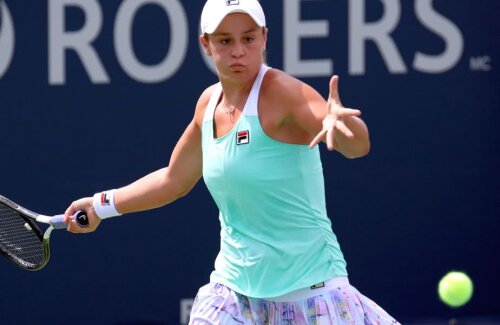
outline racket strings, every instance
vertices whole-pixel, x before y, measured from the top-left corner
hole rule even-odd
[[[34,268],[43,263],[45,257],[43,245],[36,231],[32,229],[31,225],[24,220],[18,212],[7,206],[0,204],[0,249],[7,254],[12,261],[23,266],[23,267]]]

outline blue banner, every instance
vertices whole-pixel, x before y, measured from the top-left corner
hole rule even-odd
[[[403,323],[430,317],[452,318],[499,314],[497,249],[500,243],[500,125],[499,22],[500,2],[496,0],[360,0],[276,1],[262,0],[269,29],[267,49],[268,64],[308,83],[327,97],[329,76],[340,75],[340,95],[345,106],[361,109],[373,142],[371,152],[366,158],[351,160],[322,149],[329,214],[346,258],[351,283]],[[218,80],[210,61],[199,46],[199,19],[204,1],[155,0],[87,1],[69,0],[25,1],[0,0],[0,194],[44,215],[62,213],[73,200],[99,191],[122,186],[166,165],[178,139],[193,116],[194,107],[201,92]],[[137,323],[186,324],[192,300],[198,288],[208,282],[219,244],[218,212],[202,180],[189,195],[163,208],[104,221],[96,233],[78,236],[59,231],[52,234],[52,260],[41,272],[25,272],[5,262],[0,265],[0,324],[130,324]],[[452,311],[437,298],[437,281],[451,269],[465,270],[475,283],[475,294],[468,305]]]

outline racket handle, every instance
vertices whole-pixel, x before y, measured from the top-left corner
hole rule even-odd
[[[87,227],[88,225],[88,218],[86,212],[82,210],[79,210],[73,214],[72,219],[75,220],[80,227]],[[67,228],[67,224],[63,222],[65,217],[64,214],[60,214],[62,215],[57,215],[52,218],[51,217],[50,224],[56,229],[63,229]]]

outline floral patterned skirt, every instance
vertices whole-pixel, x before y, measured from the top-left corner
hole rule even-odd
[[[322,325],[327,324],[331,325],[344,324],[362,325],[375,324],[399,324],[396,320],[370,299],[364,296],[356,289],[348,283],[317,295],[308,298],[287,302],[250,298],[235,292],[222,284],[210,283],[199,289],[190,316],[190,325],[231,325],[235,324],[254,325]]]

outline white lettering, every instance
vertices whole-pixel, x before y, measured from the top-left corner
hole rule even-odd
[[[80,0],[49,0],[49,15],[48,19],[49,23],[49,84],[58,85],[65,84],[66,80],[66,67],[65,52],[69,49],[74,50],[82,62],[93,83],[109,83],[110,80],[95,50],[91,44],[100,32],[102,24],[102,13],[99,4],[96,0],[78,1]],[[77,31],[65,32],[65,14],[64,9],[69,6],[74,6],[79,8],[83,11],[85,18],[85,22],[82,28]]]
[[[475,71],[481,71],[485,72],[490,71],[492,70],[491,57],[489,56],[482,56],[478,57],[471,57],[469,62],[469,66],[470,70]]]
[[[365,22],[365,0],[349,0],[349,73],[353,75],[365,75],[365,70],[366,55],[365,42],[368,40],[373,41],[379,50],[386,65],[391,73],[399,74],[400,73],[406,73],[407,69],[396,45],[390,35],[398,25],[401,15],[400,0],[381,0],[385,8],[383,17],[377,22],[369,23]]]
[[[114,43],[118,60],[121,66],[129,76],[138,81],[146,83],[157,83],[165,80],[172,76],[178,71],[184,60],[188,45],[188,31],[187,18],[182,6],[177,0],[126,0],[120,6],[115,23],[114,34]],[[149,66],[142,63],[138,60],[134,52],[131,35],[133,20],[138,10],[143,6],[149,4],[154,4],[159,6],[167,13],[170,23],[170,45],[169,50],[163,61],[156,65]]]
[[[435,11],[432,6],[432,0],[415,0],[415,12],[421,23],[431,31],[442,37],[446,44],[446,48],[442,54],[433,56],[417,52],[414,59],[413,66],[416,70],[427,73],[440,73],[448,71],[455,66],[461,57],[463,52],[464,41],[461,32],[457,26],[448,19]]]
[[[147,83],[159,83],[175,75],[183,64],[188,50],[189,29],[187,16],[182,2],[178,0],[123,0],[119,6],[114,24],[113,36],[114,48],[118,62],[127,75],[138,82]],[[103,14],[99,0],[48,0],[48,76],[49,84],[56,85],[66,84],[67,52],[72,51],[77,55],[92,83],[110,83],[110,79],[93,43],[100,34],[103,24]],[[379,0],[379,4],[383,7],[381,18],[376,21],[366,21],[366,10],[367,0],[349,0],[348,5],[348,74],[353,75],[366,75],[367,43],[372,42],[376,47],[390,74],[407,73],[407,68],[392,34],[400,24],[402,0]],[[289,0],[283,2],[283,19],[284,25],[283,70],[297,77],[326,77],[332,75],[334,63],[332,57],[320,58],[302,58],[303,39],[324,39],[330,35],[330,23],[329,19],[301,20],[301,8],[308,5],[306,0]],[[424,27],[444,42],[444,49],[441,53],[432,55],[415,51],[412,64],[412,69],[425,73],[443,73],[457,65],[463,54],[464,42],[463,36],[458,26],[433,8],[433,0],[413,0],[415,16]],[[141,62],[134,51],[133,34],[134,19],[142,7],[148,5],[156,5],[167,14],[168,24],[161,32],[169,33],[170,45],[160,63],[148,64]],[[11,64],[15,48],[15,36],[13,20],[6,4],[0,1],[1,11],[0,16],[2,24],[0,31],[0,79],[4,76]],[[83,26],[76,30],[66,30],[66,11],[70,7],[83,11]],[[468,66],[473,70],[489,71],[492,63],[471,59]],[[216,72],[211,59],[203,54],[202,58],[210,70]]]
[[[321,77],[330,76],[333,71],[333,61],[330,59],[321,59],[301,60],[301,46],[300,41],[302,38],[325,37],[329,36],[329,23],[327,20],[303,21],[300,20],[300,6],[301,0],[288,0],[283,2],[284,10],[283,20],[284,18],[284,31],[286,31],[284,42],[284,70],[293,75],[299,77]]]
[[[15,48],[15,34],[13,21],[9,10],[6,3],[3,0],[0,4],[0,80],[7,71],[10,66],[14,52]]]
[[[189,318],[194,301],[194,299],[181,299],[180,304],[180,324],[186,324],[189,322]]]

